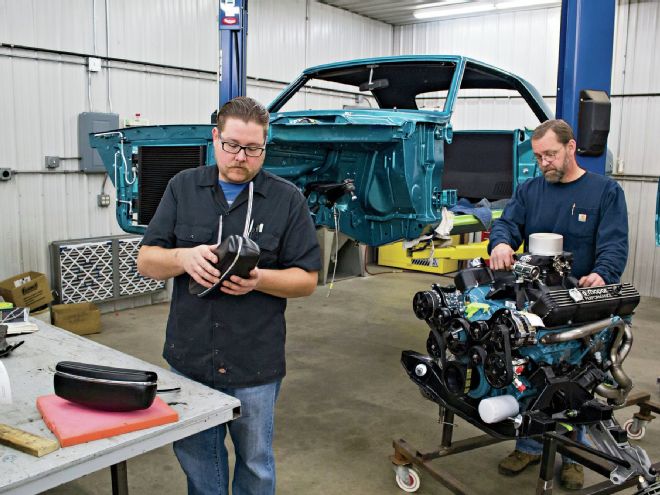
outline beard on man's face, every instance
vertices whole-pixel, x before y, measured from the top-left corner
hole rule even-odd
[[[568,164],[568,157],[565,157],[564,162],[559,166],[551,166],[542,171],[545,179],[546,180],[551,183],[556,183],[560,182],[565,175]]]

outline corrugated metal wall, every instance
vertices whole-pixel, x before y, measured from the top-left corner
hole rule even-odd
[[[192,0],[174,2],[148,1],[73,1],[5,0],[0,3],[0,108],[2,131],[0,135],[0,166],[17,172],[10,182],[0,183],[0,208],[3,213],[3,235],[0,239],[0,279],[30,269],[50,274],[48,246],[51,241],[121,234],[114,217],[114,207],[100,209],[95,201],[104,183],[104,174],[78,174],[77,115],[84,111],[115,112],[123,119],[138,113],[153,123],[184,123],[207,122],[215,104],[217,33],[215,23],[217,2]],[[89,54],[128,60],[104,63],[100,73],[87,73],[86,58]],[[44,165],[45,155],[64,157],[58,170],[47,172]],[[121,307],[152,302],[150,295],[111,305]],[[114,188],[106,183],[105,190],[114,198]],[[159,67],[153,64],[187,68],[192,70]]]
[[[248,94],[264,102],[269,102],[284,88],[284,82],[288,83],[307,67],[336,61],[377,56],[391,55],[392,49],[393,27],[327,5],[305,0],[269,0],[250,3],[248,46]],[[333,94],[316,91],[312,94],[304,93],[294,97],[300,108],[340,108],[351,101]]]
[[[654,235],[657,182],[660,175],[660,99],[660,2],[644,0],[620,0],[617,12],[616,35],[612,87],[612,95],[625,95],[613,98],[611,132],[608,144],[615,156],[615,172],[622,175],[619,181],[625,191],[629,210],[630,240],[630,255],[624,278],[633,281],[640,293],[660,298],[660,247],[654,247]]]
[[[79,0],[0,0],[0,167],[18,171],[11,181],[0,184],[0,209],[3,213],[3,235],[0,239],[0,280],[25,270],[51,271],[47,248],[50,241],[121,233],[114,218],[114,208],[96,207],[96,196],[101,190],[104,176],[78,174],[77,115],[85,111],[112,111],[127,119],[138,112],[152,123],[206,123],[217,102],[216,70],[218,57],[217,0],[180,0],[171,3],[158,0]],[[309,0],[253,0],[250,4],[248,47],[248,94],[267,103],[306,66],[352,58],[404,53],[452,53],[468,55],[515,72],[535,85],[554,109],[559,35],[559,8],[552,8],[393,27]],[[628,197],[631,232],[631,254],[625,276],[645,294],[660,296],[660,251],[652,242],[655,184],[652,179],[660,174],[658,128],[660,113],[658,94],[660,42],[657,26],[660,22],[660,2],[619,0],[612,93],[629,95],[613,98],[613,119],[609,145],[617,157],[616,171],[627,176],[620,181]],[[480,99],[461,100],[455,115],[455,127],[495,128],[537,124],[519,99]],[[304,96],[301,105],[311,109],[331,102],[335,106],[352,102],[343,97],[317,92]],[[86,56],[95,54],[124,60],[107,62],[99,73],[87,73]],[[47,173],[43,164],[46,154],[65,157],[59,169]],[[113,188],[106,183],[105,191],[114,194]],[[140,305],[151,298],[137,298]],[[136,304],[133,300],[117,306]]]
[[[612,88],[612,127],[608,143],[615,156],[615,173],[627,196],[630,228],[630,252],[624,279],[633,282],[642,294],[660,297],[660,248],[655,247],[654,231],[657,178],[660,173],[660,141],[656,137],[660,129],[660,2],[644,0],[619,0],[617,10]],[[503,13],[396,27],[394,34],[394,54],[449,53],[466,55],[503,68],[522,76],[538,88],[552,110],[556,105],[556,80],[559,44],[560,8],[555,7],[523,12]],[[524,109],[525,104],[519,99],[508,100],[480,98],[459,100],[453,119],[455,128],[502,128],[520,126],[536,127],[538,120]]]
[[[408,25],[394,28],[394,54],[452,54],[468,56],[512,72],[531,82],[545,98],[549,108],[555,108],[556,80],[559,43],[560,7],[504,13]],[[536,127],[538,121],[521,98],[501,99],[488,99],[485,92],[471,91],[469,96],[481,96],[482,98],[459,100],[452,119],[455,129],[475,128],[490,129],[521,127]]]
[[[50,274],[48,246],[51,241],[120,234],[112,208],[99,208],[95,202],[104,180],[103,174],[78,174],[77,115],[84,111],[117,112],[121,120],[139,113],[152,124],[207,123],[218,101],[216,75],[218,55],[217,0],[179,0],[170,3],[159,0],[76,0],[0,0],[0,167],[17,171],[10,182],[0,182],[0,210],[3,214],[0,241],[0,280],[30,269]],[[393,27],[323,5],[303,0],[258,0],[250,2],[248,57],[249,94],[267,103],[306,66],[336,60],[391,53]],[[104,62],[101,72],[88,74],[85,57],[96,55],[123,60]],[[152,297],[146,296],[105,306],[120,308],[152,302]],[[46,155],[65,157],[57,170],[47,171],[43,163]],[[114,199],[114,188],[107,182],[105,189]]]

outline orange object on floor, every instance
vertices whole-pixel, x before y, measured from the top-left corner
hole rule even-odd
[[[157,397],[148,409],[126,412],[113,412],[96,410],[63,399],[53,394],[37,398],[37,407],[49,429],[56,435],[62,447],[70,446],[134,431],[153,427],[178,421],[178,413]]]

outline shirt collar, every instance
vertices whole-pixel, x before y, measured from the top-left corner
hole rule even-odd
[[[197,185],[202,187],[207,186],[216,186],[218,183],[218,169],[216,165],[211,166],[203,166],[204,169],[197,179]],[[265,197],[269,188],[268,185],[268,172],[264,171],[263,167],[253,180],[254,184],[254,192],[259,194]]]

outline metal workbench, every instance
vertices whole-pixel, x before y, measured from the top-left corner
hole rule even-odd
[[[36,397],[53,393],[53,375],[56,363],[63,360],[78,361],[103,365],[156,371],[158,375],[158,389],[181,387],[179,392],[165,394],[160,397],[171,405],[180,414],[178,422],[60,449],[40,458],[0,445],[0,494],[34,494],[110,466],[112,470],[113,493],[127,494],[126,460],[214,426],[227,422],[238,416],[240,402],[236,399],[166,370],[37,320],[31,319],[40,327],[36,333],[11,338],[11,342],[25,340],[24,344],[2,361],[10,377],[13,399],[13,404],[0,404],[0,422],[44,437],[55,438],[43,421],[36,407]]]

